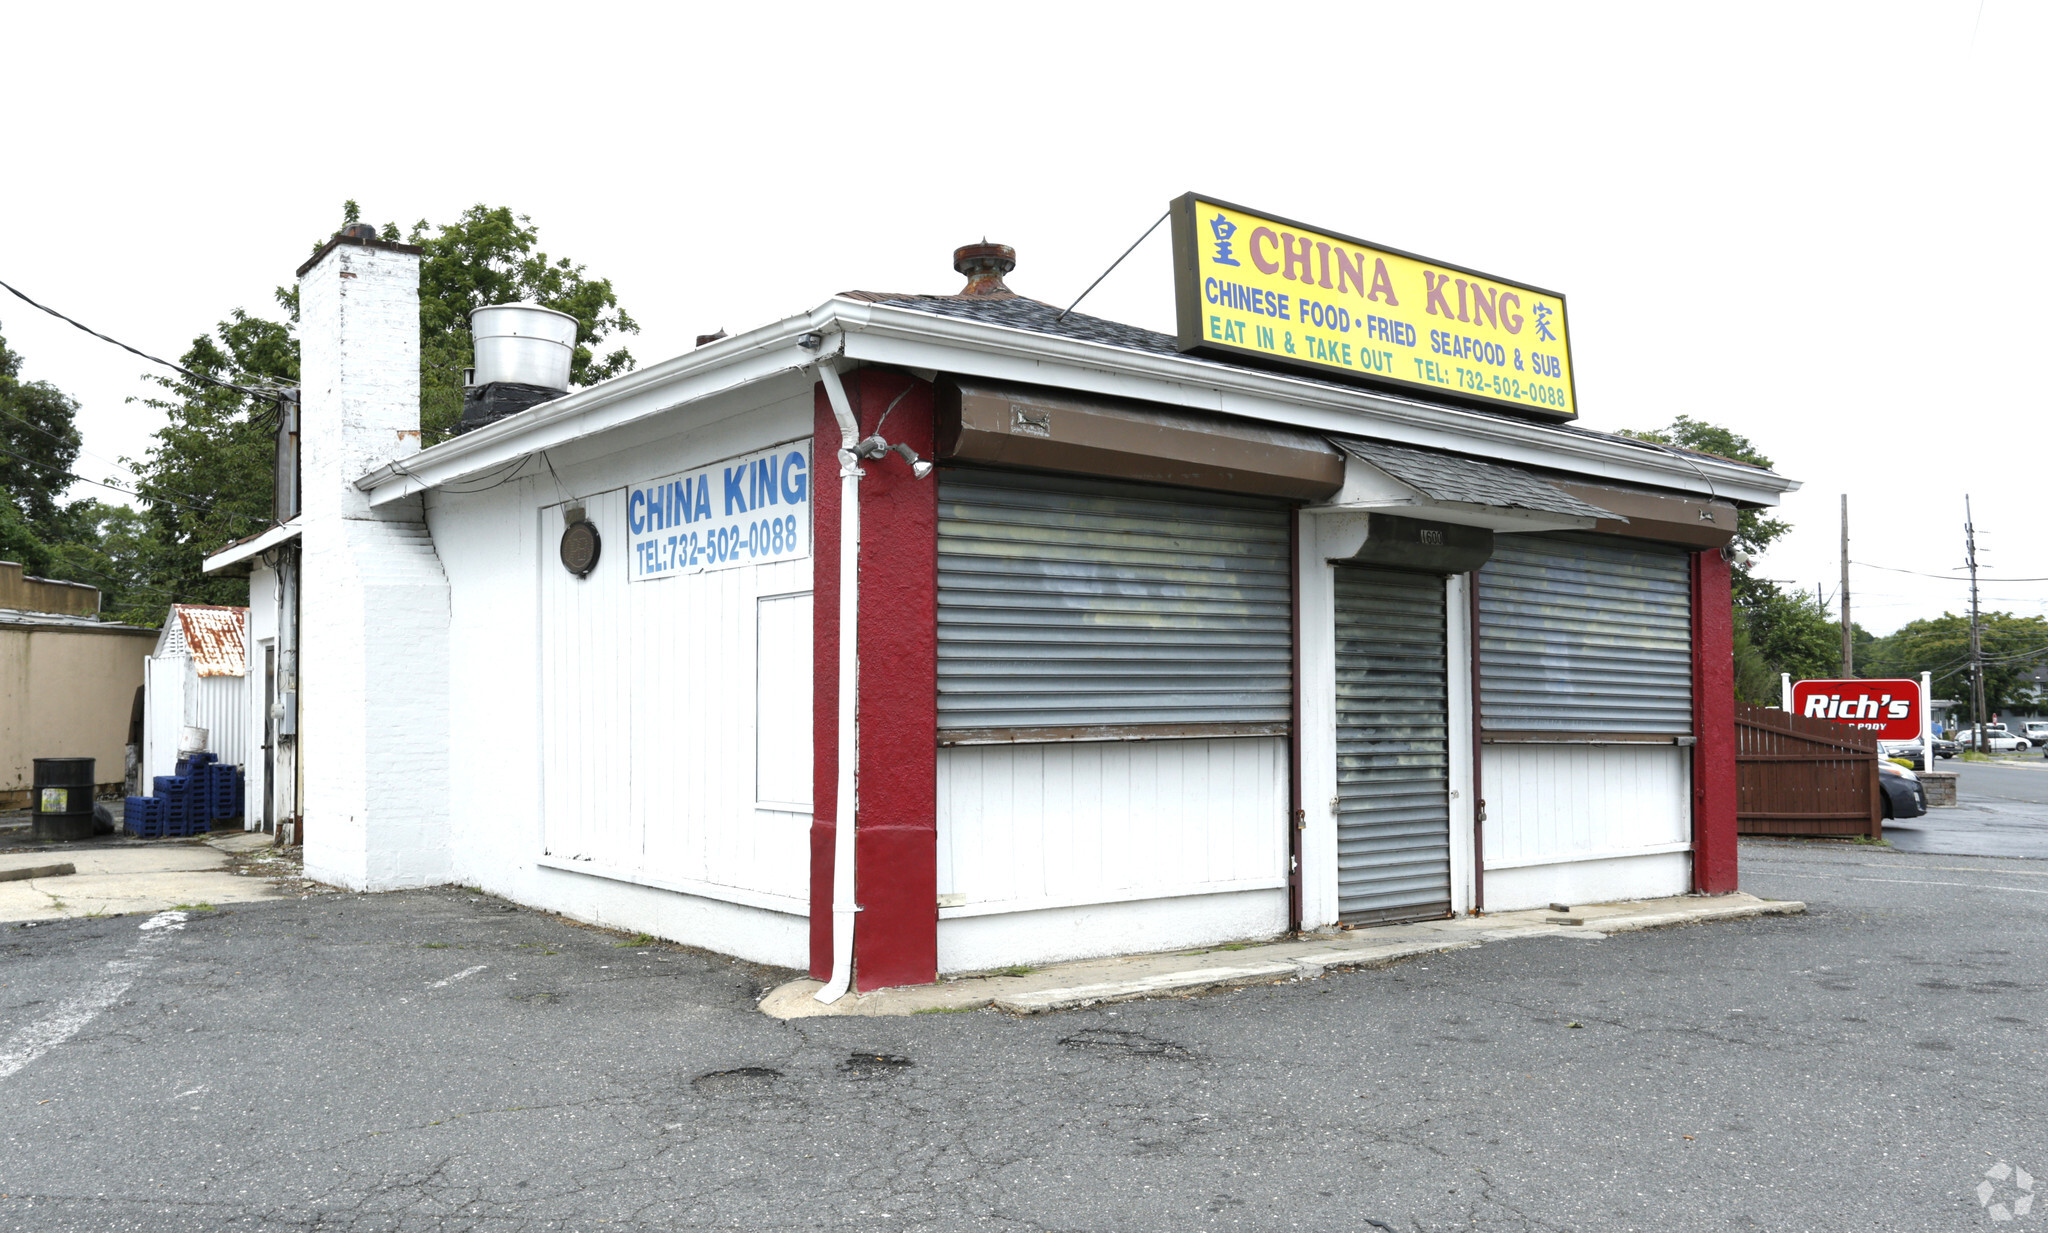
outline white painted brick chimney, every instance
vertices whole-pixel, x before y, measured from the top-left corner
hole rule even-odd
[[[417,497],[374,512],[354,481],[369,470],[419,451],[419,251],[409,246],[340,237],[301,269],[301,451],[300,732],[306,873],[319,880],[368,891],[437,884],[449,880],[449,587]]]

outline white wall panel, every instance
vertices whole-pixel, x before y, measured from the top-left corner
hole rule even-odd
[[[759,600],[809,588],[809,559],[627,582],[626,489],[614,488],[578,500],[606,544],[596,569],[579,580],[554,559],[565,502],[539,511],[543,853],[549,865],[694,893],[727,896],[737,902],[803,912],[808,894],[809,691],[795,698],[784,681],[777,709],[764,712],[758,670]],[[800,739],[804,750],[779,749],[780,788],[797,799],[757,809],[757,758],[762,748]],[[778,672],[787,675],[791,641],[799,641],[807,667],[810,635],[807,599],[801,614],[785,611],[776,616]]]
[[[1672,745],[1490,743],[1485,746],[1482,782],[1488,817],[1483,829],[1488,909],[1498,909],[1490,871],[1681,849],[1690,841],[1690,749]]]
[[[145,701],[145,722],[142,782],[142,795],[150,795],[153,777],[174,775],[181,727],[186,721],[186,688],[190,672],[190,659],[183,656],[158,657],[153,655],[144,661]]]
[[[760,597],[756,610],[757,642],[755,759],[757,800],[762,806],[809,814],[812,804],[813,748],[812,705],[814,636],[812,595],[806,593]]]
[[[1278,887],[1286,884],[1287,743],[1281,738],[1218,739],[957,746],[938,751],[938,893],[965,897],[963,904],[940,909],[942,919],[1126,900]]]
[[[1660,898],[1687,894],[1691,887],[1691,852],[1671,851],[1559,864],[1525,866],[1488,871],[1484,880],[1488,911],[1505,912],[1538,908],[1550,903],[1584,904]]]
[[[1043,964],[1116,955],[1125,955],[1274,937],[1288,929],[1288,893],[1283,887],[953,918],[942,915],[936,937],[938,971],[948,974],[982,971],[1018,964]]]

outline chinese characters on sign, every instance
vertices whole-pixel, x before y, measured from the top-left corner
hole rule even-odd
[[[1256,357],[1325,374],[1340,372],[1359,379],[1562,419],[1577,415],[1563,296],[1278,220],[1189,194],[1173,205],[1178,341],[1181,350]]]

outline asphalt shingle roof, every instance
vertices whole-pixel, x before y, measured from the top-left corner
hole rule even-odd
[[[1263,371],[1225,360],[1182,353],[1173,335],[1072,312],[1062,318],[1060,308],[1021,296],[965,297],[855,291],[846,293],[847,297],[891,306],[1145,352],[1176,357],[1242,371]],[[1692,455],[1745,466],[1753,465],[1683,448],[1653,444],[1616,434],[1599,432],[1564,423],[1541,425],[1558,433],[1623,442],[1645,449],[1667,454]],[[1290,377],[1347,392],[1359,392],[1358,385],[1291,371]],[[1524,416],[1478,408],[1464,409],[1520,423],[1529,422]]]
[[[1530,472],[1517,467],[1381,442],[1343,438],[1330,438],[1340,449],[1390,474],[1432,500],[1549,513],[1585,518],[1619,519],[1618,515],[1572,496]]]

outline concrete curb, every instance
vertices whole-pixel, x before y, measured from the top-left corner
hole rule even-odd
[[[1803,914],[1806,904],[1796,901],[1767,901],[1741,893],[1718,897],[1688,897],[1626,904],[1588,905],[1572,909],[1583,925],[1554,924],[1542,910],[1303,937],[1251,946],[1064,963],[1022,975],[976,976],[847,996],[829,1007],[812,997],[822,983],[807,979],[790,982],[768,993],[757,1008],[778,1019],[830,1016],[890,1016],[971,1011],[991,1007],[1013,1014],[1029,1015],[1153,997],[1182,996],[1217,988],[1320,978],[1331,972],[1377,968],[1424,956],[1477,947],[1488,943],[1538,938],[1601,941],[1614,934],[1764,916]]]

